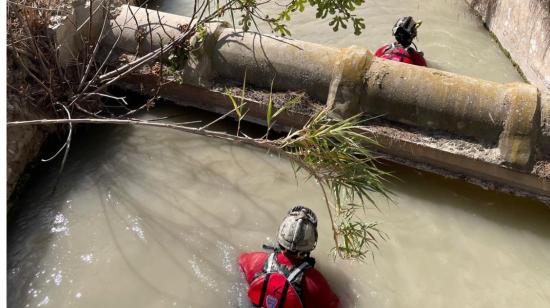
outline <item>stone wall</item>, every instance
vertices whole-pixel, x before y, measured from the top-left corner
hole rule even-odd
[[[48,134],[47,128],[39,126],[21,126],[17,127],[9,127],[7,130],[7,197],[9,198],[13,192],[20,177],[23,173],[28,164],[36,159],[43,144]],[[9,121],[37,119],[43,117],[35,111],[30,109],[31,105],[22,101],[21,97],[8,96],[7,113],[7,120]]]
[[[109,6],[105,9],[103,1],[67,0],[71,12],[64,16],[57,16],[51,20],[50,33],[58,48],[58,61],[62,66],[74,62],[75,56],[85,47],[81,36],[87,35],[90,5],[92,5],[93,16],[92,21],[92,40],[97,40],[101,31],[102,25],[106,14],[112,12],[122,4],[127,3],[134,4],[135,0],[113,0],[109,2]],[[7,195],[9,199],[26,167],[37,159],[41,148],[49,133],[56,131],[53,127],[39,126],[20,126],[7,128]],[[49,117],[43,112],[46,106],[35,106],[35,103],[22,96],[8,93],[7,106],[7,121],[40,119]],[[11,69],[8,75],[8,85],[19,84],[16,80],[25,79],[19,66],[13,62],[13,57],[8,57],[8,65]]]
[[[465,0],[479,14],[489,30],[493,32],[501,44],[510,54],[512,58],[519,66],[529,81],[540,89],[550,90],[550,0]]]

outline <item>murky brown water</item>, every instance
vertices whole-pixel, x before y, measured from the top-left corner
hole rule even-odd
[[[327,254],[331,246],[329,226],[318,187],[314,182],[295,181],[290,163],[259,150],[187,134],[151,128],[117,128],[96,129],[80,136],[57,192],[50,196],[52,177],[43,172],[35,177],[19,205],[21,209],[10,226],[8,234],[8,286],[10,307],[247,307],[242,278],[234,261],[239,252],[256,249],[273,238],[276,228],[286,209],[299,203],[314,208],[320,217],[320,244],[316,251],[318,265],[347,307],[525,307],[547,307],[550,300],[550,210],[535,202],[482,190],[473,186],[393,165],[387,166],[402,180],[392,185],[397,205],[392,205],[377,197],[383,211],[368,210],[366,219],[380,222],[382,228],[390,237],[375,255],[375,261],[364,264],[340,261],[333,263]],[[156,110],[155,115],[189,111],[169,108]]]
[[[315,252],[319,267],[347,307],[549,307],[550,300],[550,211],[539,203],[483,190],[464,183],[393,165],[386,166],[402,180],[391,185],[397,203],[393,206],[378,198],[382,211],[368,210],[366,219],[380,222],[382,228],[390,237],[375,254],[375,261],[364,264],[342,261],[332,262],[328,256],[331,236],[319,189],[314,182],[295,181],[290,163],[259,150],[187,134],[151,128],[103,127],[80,133],[56,194],[49,195],[54,178],[45,169],[35,173],[8,228],[8,306],[17,307],[248,307],[243,280],[234,261],[241,251],[255,250],[273,238],[278,223],[289,207],[300,204],[314,208],[320,219],[320,244]],[[457,72],[499,81],[517,80],[518,76],[477,21],[467,14],[461,1],[413,1],[398,5],[396,1],[370,1],[366,9],[368,32],[358,39],[351,34],[333,33],[329,28],[307,19],[295,19],[300,28],[294,32],[298,37],[341,46],[352,43],[372,48],[390,39],[390,28],[397,16],[408,13],[424,18],[419,44],[426,52],[431,65]],[[185,112],[189,115],[176,121],[210,117],[203,113],[177,108],[156,108],[148,117]]]
[[[315,20],[315,10],[308,9],[302,14],[295,14],[292,18],[291,27],[293,38],[338,47],[347,47],[353,45],[368,48],[374,52],[378,48],[386,43],[391,43],[393,39],[391,32],[392,27],[399,17],[409,15],[424,22],[418,31],[418,38],[415,42],[420,50],[424,51],[428,66],[452,72],[493,81],[502,82],[522,81],[520,76],[479,20],[470,10],[464,0],[366,0],[366,4],[356,9],[355,13],[365,18],[366,24],[366,30],[359,36],[355,36],[352,29],[335,32],[328,25],[328,20]],[[190,16],[193,9],[193,1],[181,0],[164,1],[160,0],[158,4],[161,10],[172,13]],[[276,11],[274,7],[270,7],[263,11],[270,14]]]

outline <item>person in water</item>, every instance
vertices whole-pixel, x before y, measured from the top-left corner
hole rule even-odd
[[[422,66],[427,66],[422,52],[418,51],[415,44],[414,45],[413,40],[417,35],[417,29],[421,24],[421,22],[416,23],[411,16],[399,18],[392,29],[392,34],[395,38],[396,42],[382,46],[375,52],[375,56],[386,59]]]
[[[264,246],[272,252],[256,252],[244,253],[239,256],[239,265],[249,285],[248,296],[255,307],[274,308],[280,307],[291,308],[311,307],[320,308],[328,308],[339,307],[339,299],[333,292],[323,275],[314,268],[315,260],[310,255],[311,251],[316,247],[318,235],[317,230],[317,219],[315,214],[311,209],[301,206],[296,206],[289,211],[279,227],[277,236],[278,248]]]

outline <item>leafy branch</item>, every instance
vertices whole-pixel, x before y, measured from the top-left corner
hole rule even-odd
[[[337,121],[329,117],[326,109],[322,109],[302,128],[282,138],[272,140],[265,138],[252,138],[245,135],[234,135],[224,132],[208,130],[209,124],[197,128],[185,123],[181,124],[162,123],[136,119],[64,119],[20,121],[8,122],[8,127],[27,125],[46,125],[66,123],[113,124],[151,126],[169,128],[190,133],[226,140],[233,142],[254,145],[280,155],[290,160],[296,173],[302,169],[318,182],[322,190],[330,219],[335,246],[333,250],[339,257],[364,260],[373,249],[378,247],[378,240],[387,237],[377,227],[376,223],[364,222],[359,216],[360,212],[364,212],[368,203],[376,204],[371,196],[374,192],[388,197],[388,193],[383,184],[389,174],[379,169],[376,164],[376,158],[368,149],[368,145],[376,145],[376,142],[369,137],[358,132],[364,120],[357,116],[341,121]]]
[[[364,259],[377,245],[378,238],[385,239],[385,234],[377,229],[377,223],[366,223],[359,218],[359,213],[366,211],[366,204],[372,204],[377,208],[376,201],[370,196],[375,193],[390,198],[384,184],[385,179],[390,175],[378,167],[376,163],[377,159],[368,148],[378,145],[376,141],[359,131],[364,121],[359,115],[343,120],[336,120],[328,116],[328,110],[322,109],[301,129],[292,133],[278,141],[279,147],[295,162],[296,170],[305,169],[319,184],[323,192],[326,205],[330,215],[334,236],[335,245],[334,252],[343,258]]]
[[[374,248],[378,248],[378,239],[386,239],[386,234],[378,228],[377,223],[365,222],[360,218],[360,213],[364,213],[368,204],[378,207],[371,195],[378,194],[390,199],[389,193],[384,185],[390,174],[380,169],[377,164],[377,158],[369,149],[380,145],[362,130],[366,121],[360,114],[343,120],[331,118],[329,107],[319,109],[301,129],[289,133],[286,137],[273,140],[268,140],[269,132],[279,115],[296,104],[300,104],[302,96],[295,97],[287,101],[274,111],[272,95],[272,84],[266,108],[266,117],[267,131],[263,138],[253,139],[255,143],[261,144],[289,159],[297,174],[302,168],[320,185],[331,222],[335,246],[333,250],[334,254],[344,258],[364,260]],[[244,103],[246,75],[241,95],[241,105],[237,105],[235,98],[227,92],[240,127],[240,123],[244,117],[240,108]]]
[[[337,31],[341,28],[346,29],[351,21],[355,35],[359,35],[365,28],[364,18],[363,18],[351,13],[360,5],[364,4],[364,0],[340,0],[336,1],[332,0],[292,0],[286,5],[285,9],[280,12],[276,18],[272,19],[273,30],[283,36],[291,34],[285,23],[286,22],[290,21],[292,12],[303,12],[306,6],[308,5],[316,9],[316,18],[324,19],[328,17],[332,17],[328,25],[332,27],[333,31]]]
[[[138,108],[130,109],[125,99],[108,93],[109,86],[144,65],[154,61],[160,63],[158,89],[163,85],[163,69],[162,56],[177,51],[176,55],[169,58],[169,66],[174,70],[181,68],[187,59],[187,52],[196,47],[190,44],[193,37],[200,43],[206,34],[206,24],[216,20],[228,13],[234,18],[234,14],[241,14],[239,22],[246,31],[259,22],[267,22],[274,32],[284,35],[291,35],[286,24],[294,12],[303,12],[308,5],[316,9],[316,18],[331,18],[330,24],[335,32],[352,24],[357,35],[365,28],[363,19],[351,13],[365,0],[291,0],[280,13],[273,17],[262,14],[262,6],[273,1],[241,0],[195,0],[193,13],[189,25],[183,25],[178,36],[154,50],[125,64],[113,67],[112,60],[120,35],[110,47],[104,44],[108,22],[105,14],[97,40],[90,43],[90,28],[87,36],[77,31],[80,38],[87,47],[81,54],[76,55],[69,66],[61,66],[57,51],[59,46],[47,36],[47,27],[54,14],[50,9],[49,2],[38,0],[24,0],[20,3],[9,2],[8,36],[9,64],[8,93],[10,97],[29,97],[24,100],[29,104],[43,110],[54,110],[48,116],[61,116],[60,111],[66,112],[67,119],[50,119],[26,121],[10,121],[7,126],[36,125],[48,125],[66,123],[145,125],[169,128],[230,141],[255,145],[288,158],[293,164],[295,172],[303,169],[320,185],[331,221],[335,244],[334,253],[345,258],[364,259],[386,234],[377,229],[377,224],[364,222],[359,215],[369,203],[376,205],[372,193],[389,196],[383,184],[388,174],[377,168],[375,156],[368,150],[368,146],[375,146],[376,142],[366,135],[359,132],[364,120],[359,115],[339,122],[329,117],[329,110],[321,109],[300,129],[278,139],[269,139],[269,133],[280,115],[287,109],[302,101],[301,95],[275,108],[271,94],[267,104],[266,116],[267,130],[263,138],[250,138],[240,132],[240,123],[246,117],[245,81],[238,101],[227,90],[232,106],[232,110],[214,121],[199,127],[139,120],[129,117],[137,112],[149,107],[154,98]],[[212,124],[226,117],[233,112],[239,122],[236,135],[208,130]],[[70,146],[72,131],[72,126],[64,146],[55,154],[65,153],[60,170],[62,170]],[[117,115],[106,107],[105,101],[113,102],[128,112]],[[127,9],[124,13],[128,24],[135,19],[134,11]],[[149,27],[149,40],[153,40],[149,12],[145,6]],[[99,45],[107,49],[106,56],[99,58]],[[112,0],[104,0],[103,9],[109,9]],[[61,0],[56,0],[50,3],[59,4]],[[90,20],[95,11],[90,10]],[[124,29],[126,24],[117,25]]]

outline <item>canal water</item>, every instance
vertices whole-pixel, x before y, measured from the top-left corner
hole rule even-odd
[[[465,183],[390,164],[383,166],[398,177],[389,187],[394,193],[394,204],[376,195],[380,210],[367,209],[364,219],[378,222],[389,237],[366,263],[332,260],[328,253],[332,245],[328,219],[317,184],[299,173],[296,179],[289,162],[258,149],[183,133],[154,128],[118,127],[105,126],[81,129],[56,190],[52,193],[57,165],[44,165],[33,174],[8,224],[8,307],[248,307],[245,284],[235,261],[239,253],[259,249],[261,244],[272,242],[278,225],[288,208],[300,204],[313,208],[320,219],[320,242],[314,253],[318,266],[346,307],[549,307],[550,300],[550,210],[540,203],[484,190]],[[336,33],[312,19],[295,17],[295,35],[300,38],[340,46],[354,44],[371,48],[390,40],[391,25],[399,15],[410,14],[423,19],[419,45],[425,51],[430,65],[477,77],[504,82],[520,79],[512,66],[461,1],[368,1],[367,7],[358,11],[367,16],[367,32],[358,38],[351,33]],[[212,115],[191,109],[161,106],[142,116],[149,118],[180,115],[169,120],[175,122],[212,119]],[[174,1],[163,6],[175,12],[186,4]],[[217,128],[229,129],[233,123],[224,121]]]
[[[348,47],[353,45],[368,48],[373,51],[385,44],[393,42],[391,30],[397,19],[403,16],[413,16],[417,21],[422,20],[415,43],[419,49],[424,52],[429,67],[497,82],[506,82],[523,81],[509,60],[500,49],[497,43],[470,9],[464,0],[366,0],[364,5],[354,11],[357,15],[365,18],[366,30],[359,36],[354,35],[352,27],[334,33],[328,24],[329,20],[315,19],[315,10],[310,8],[301,13],[293,14],[290,25],[293,38],[336,47]],[[187,0],[156,1],[161,11],[190,16],[193,9],[193,1]],[[278,12],[278,6],[270,5],[262,10],[266,15]],[[260,23],[259,26],[263,32],[271,33],[269,29]],[[286,3],[283,1],[275,1],[275,3]]]

